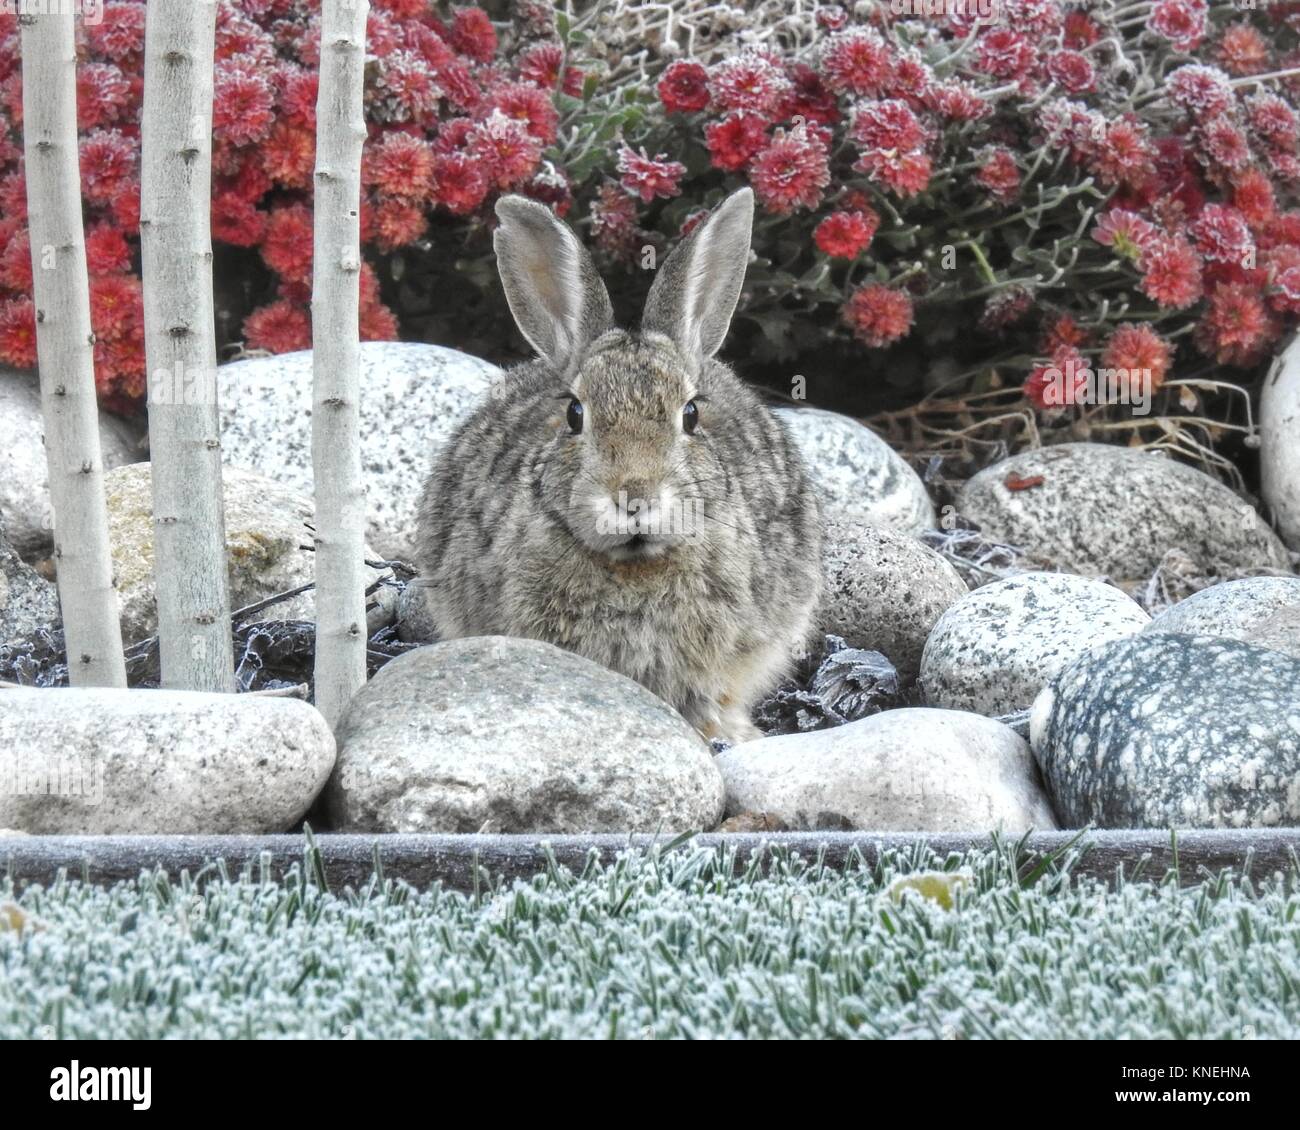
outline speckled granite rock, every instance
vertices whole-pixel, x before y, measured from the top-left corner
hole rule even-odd
[[[1227,581],[1202,590],[1159,613],[1144,630],[1149,633],[1204,635],[1237,640],[1277,648],[1300,659],[1300,577],[1274,577],[1262,576]]]
[[[389,663],[355,696],[338,728],[339,761],[325,793],[331,821],[336,830],[366,832],[476,832],[525,833],[675,832],[713,828],[721,819],[723,787],[708,744],[671,707],[637,683],[574,654],[535,640],[476,636],[418,648]]]
[[[361,443],[370,527],[369,540],[386,558],[412,559],[416,506],[435,453],[467,411],[485,395],[501,372],[496,366],[457,351],[427,344],[377,342],[361,344]],[[218,368],[224,456],[228,464],[255,470],[308,498],[313,496],[311,464],[312,354],[306,351],[235,362]]]
[[[1006,725],[970,713],[922,708],[891,710],[828,730],[759,739],[727,749],[716,760],[726,783],[726,815],[762,814],[793,830],[861,829],[875,831],[983,832],[998,828],[1012,835],[1057,827],[1028,746]]]
[[[909,535],[881,528],[847,523],[839,518],[827,521],[822,548],[826,583],[821,608],[821,633],[841,636],[850,646],[879,651],[888,657],[905,679],[917,675],[926,639],[942,612],[968,592],[967,586],[950,563]]]
[[[1259,412],[1261,495],[1275,516],[1284,540],[1295,550],[1300,550],[1300,440],[1300,347],[1300,338],[1296,338],[1284,352],[1276,368],[1268,374],[1261,388]]]
[[[0,511],[0,646],[29,635],[39,628],[55,626],[61,617],[56,587],[40,576],[22,561],[7,540],[4,515]]]
[[[1246,501],[1201,471],[1158,454],[1105,444],[1069,443],[1016,455],[985,469],[964,484],[957,501],[959,511],[993,539],[1021,547],[1067,571],[1129,581],[1148,577],[1169,549],[1182,549],[1203,574],[1250,567],[1290,568],[1286,548]]]
[[[802,453],[827,517],[840,517],[852,523],[880,526],[911,533],[934,526],[935,511],[921,480],[902,457],[870,429],[841,414],[810,408],[782,408],[775,409],[777,416],[786,422]]]
[[[52,551],[53,541],[46,455],[43,442],[44,428],[37,376],[0,367],[0,510],[6,518],[7,535],[13,548],[25,559],[31,561]],[[140,460],[137,432],[125,421],[107,414],[100,414],[101,453],[106,469]]]
[[[1090,647],[1141,631],[1151,618],[1128,595],[1098,580],[1069,574],[1031,573],[1010,577],[981,587],[951,606],[937,622],[926,643],[921,664],[920,683],[927,702],[939,706],[997,716],[1027,708],[1047,681]]]
[[[334,763],[335,745],[327,723],[314,707],[294,699],[160,690],[42,689],[5,689],[0,716],[0,826],[44,834],[261,834],[287,831],[302,817],[325,782]]]
[[[1300,825],[1300,661],[1288,655],[1237,641],[1207,637],[1143,633],[1094,650],[1062,672],[1035,702],[1031,716],[1031,742],[1060,817],[1065,826],[1227,828]]]
[[[307,499],[250,471],[227,467],[223,469],[223,493],[231,606],[237,609],[314,581],[311,523],[315,506]],[[117,469],[105,476],[109,528],[124,643],[132,643],[154,634],[158,628],[153,569],[153,532],[150,463],[143,463]],[[271,606],[259,615],[264,619],[314,619],[314,594],[310,591]],[[377,570],[365,569],[368,586],[381,575]],[[373,551],[366,549],[368,559],[375,560]]]

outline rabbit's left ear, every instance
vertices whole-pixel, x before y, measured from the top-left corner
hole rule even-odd
[[[689,357],[712,357],[724,341],[741,292],[749,256],[754,205],[753,191],[747,187],[732,194],[672,252],[658,272],[650,290],[642,320],[642,330],[664,333]]]
[[[586,345],[611,327],[614,313],[606,289],[589,256],[572,231],[542,203],[517,195],[502,197],[495,206],[500,225],[494,235],[498,270],[515,323],[540,355],[560,371],[567,369]]]

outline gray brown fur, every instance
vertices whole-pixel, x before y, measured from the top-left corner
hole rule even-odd
[[[820,594],[820,513],[797,451],[780,420],[713,354],[720,345],[739,295],[749,243],[752,198],[747,190],[730,198],[672,254],[656,278],[639,333],[614,328],[605,290],[577,239],[541,205],[511,197],[499,204],[498,261],[515,320],[542,356],[513,369],[442,450],[421,500],[417,539],[434,622],[443,637],[497,634],[535,638],[563,646],[635,679],[675,706],[704,734],[738,741],[757,735],[748,715],[758,698],[776,684],[807,640]],[[620,488],[650,504],[641,520],[672,513],[675,498],[687,520],[636,538],[607,523],[626,514],[615,500]],[[571,393],[582,402],[586,418],[580,435],[573,435],[565,419]],[[699,405],[699,425],[692,436],[681,425],[683,406],[693,398]]]

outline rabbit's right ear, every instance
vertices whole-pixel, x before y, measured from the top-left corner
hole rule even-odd
[[[613,312],[605,285],[598,275],[590,257],[571,230],[542,203],[517,195],[502,197],[495,206],[500,225],[494,234],[498,270],[516,325],[541,356],[559,370],[566,370],[586,345],[612,326]]]

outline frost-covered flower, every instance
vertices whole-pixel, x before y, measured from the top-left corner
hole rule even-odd
[[[670,198],[680,194],[680,181],[686,172],[685,166],[679,162],[668,160],[666,154],[659,154],[652,158],[648,157],[643,148],[639,153],[624,144],[619,151],[617,165],[623,187],[647,204],[657,197]]]
[[[911,328],[914,316],[914,307],[911,297],[905,291],[880,284],[868,284],[855,291],[843,308],[842,317],[855,336],[866,345],[873,348],[884,347],[906,336]]]
[[[818,127],[799,125],[788,131],[778,130],[770,144],[753,158],[749,170],[750,179],[759,202],[771,213],[784,215],[800,208],[812,210],[817,207],[830,178],[827,145]]]
[[[880,217],[873,209],[833,212],[819,223],[814,232],[814,240],[818,248],[831,257],[853,259],[867,249],[880,223]]]

